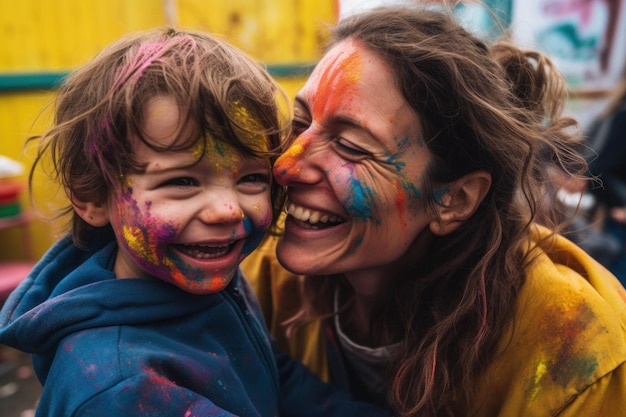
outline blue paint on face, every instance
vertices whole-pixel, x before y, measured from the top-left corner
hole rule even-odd
[[[404,167],[405,167],[406,163],[398,161],[397,159],[397,155],[392,155],[387,157],[386,162],[391,165],[394,165],[397,172],[400,173]],[[390,155],[388,151],[386,151],[386,155]]]
[[[421,191],[417,186],[415,183],[407,181],[402,181],[402,186],[405,191],[407,194],[408,199],[410,203],[417,201],[421,196]]]
[[[363,186],[359,180],[355,178],[350,178],[348,184],[352,194],[343,201],[347,210],[353,218],[358,219],[367,220],[373,217],[371,205],[372,203],[372,193],[370,189]]]
[[[255,226],[251,219],[246,216],[243,220],[244,229],[248,238],[244,244],[241,251],[242,258],[250,254],[253,250],[257,248],[265,236],[266,231],[262,229],[255,228]]]
[[[400,150],[410,145],[409,141],[409,137],[405,137],[399,140],[396,138],[393,139],[396,141],[397,148]]]

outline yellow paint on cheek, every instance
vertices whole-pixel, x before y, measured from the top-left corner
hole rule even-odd
[[[142,258],[154,264],[157,262],[156,255],[150,251],[149,245],[146,245],[145,238],[141,228],[127,225],[122,225],[122,232],[127,243],[130,249],[138,254]]]

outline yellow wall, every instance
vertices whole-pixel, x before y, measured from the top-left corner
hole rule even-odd
[[[24,74],[31,79],[49,72],[62,74],[86,62],[112,41],[127,32],[166,25],[173,25],[198,29],[220,34],[271,68],[277,65],[286,69],[314,63],[319,57],[328,25],[335,21],[337,13],[336,0],[58,0],[0,0],[0,81],[10,75]],[[50,111],[41,112],[45,105],[51,102],[54,93],[43,88],[14,91],[0,90],[0,154],[20,161],[29,169],[32,152],[23,153],[24,141],[28,136],[41,133],[51,122]],[[34,258],[39,258],[53,242],[61,230],[58,223],[36,220],[31,226]],[[21,238],[19,229],[0,230],[0,260],[25,257],[20,244],[16,242]],[[302,77],[285,75],[281,72],[276,78],[291,98],[304,81]],[[39,178],[35,195],[50,188]],[[22,201],[25,208],[30,206],[26,195]],[[52,196],[45,203],[54,203]],[[49,215],[49,207],[43,207]]]

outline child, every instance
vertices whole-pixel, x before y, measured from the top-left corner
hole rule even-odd
[[[239,271],[239,263],[258,245],[275,219],[271,209],[282,207],[282,196],[271,177],[271,151],[279,146],[282,123],[277,101],[278,87],[254,61],[226,43],[200,33],[167,29],[131,36],[114,43],[91,62],[71,75],[57,96],[55,126],[42,137],[34,168],[51,159],[54,174],[68,194],[72,216],[71,234],[56,243],[7,302],[0,315],[0,342],[33,354],[33,364],[43,388],[37,416],[187,416],[368,415],[385,412],[351,400],[313,378],[303,366],[274,351],[256,303]]]

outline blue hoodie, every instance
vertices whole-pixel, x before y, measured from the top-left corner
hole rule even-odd
[[[29,276],[11,295],[0,313],[0,342],[32,354],[35,371],[44,388],[36,416],[233,416],[349,416],[388,415],[370,405],[351,401],[346,395],[316,379],[299,363],[276,351],[264,325],[257,304],[245,280],[238,274],[224,291],[207,295],[189,294],[172,285],[156,279],[134,278],[116,279],[112,269],[117,247],[111,239],[99,239],[95,251],[78,250],[67,236],[55,244],[35,267]]]

